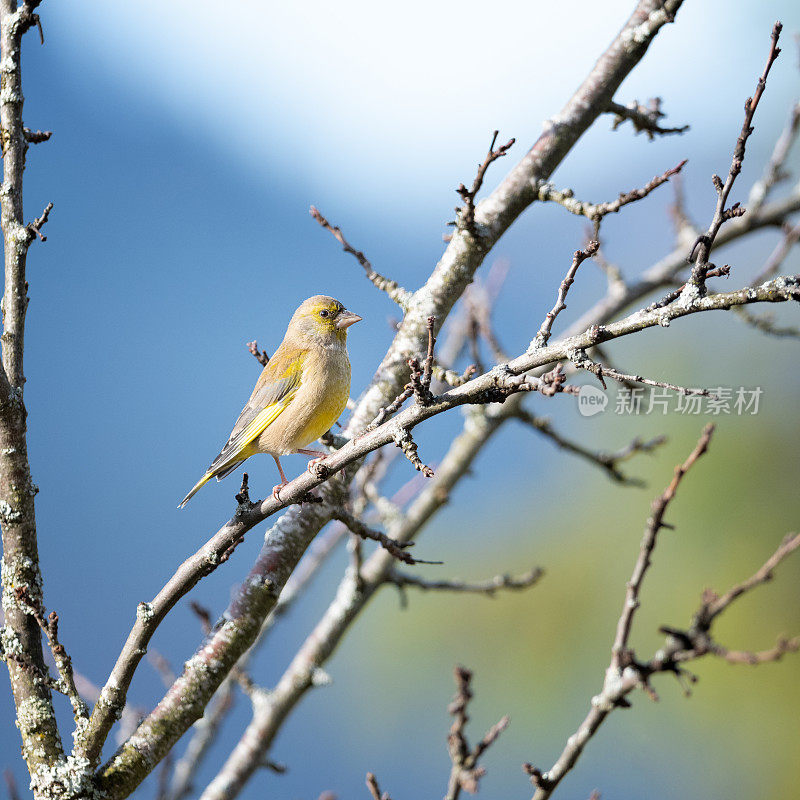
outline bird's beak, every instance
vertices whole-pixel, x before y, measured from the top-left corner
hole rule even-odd
[[[362,317],[358,316],[358,315],[348,311],[344,311],[339,316],[336,322],[336,328],[341,330],[346,329],[357,322],[362,320]]]

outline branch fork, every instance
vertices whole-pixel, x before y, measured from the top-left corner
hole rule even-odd
[[[617,130],[624,122],[629,120],[632,124],[636,135],[644,131],[650,141],[654,140],[656,135],[682,134],[689,129],[689,125],[677,127],[661,127],[660,122],[666,115],[661,109],[662,99],[658,97],[649,99],[647,106],[635,100],[625,105],[612,101],[608,102],[607,113],[615,115],[612,124],[612,130]]]
[[[457,693],[447,710],[454,718],[448,737],[448,747],[452,766],[445,800],[457,800],[462,790],[475,794],[478,790],[478,782],[486,773],[486,769],[478,764],[480,757],[497,739],[510,722],[510,718],[506,715],[490,728],[474,748],[470,748],[465,733],[465,728],[468,721],[467,708],[473,695],[470,686],[472,675],[470,670],[460,666],[455,668],[454,673],[457,686]]]
[[[438,565],[444,562],[436,561],[427,561],[415,558],[408,553],[406,549],[413,546],[414,542],[400,542],[379,531],[370,528],[354,515],[343,508],[336,508],[332,517],[345,525],[352,533],[361,538],[375,541],[394,558],[409,565],[422,564],[433,564]]]
[[[468,232],[476,242],[480,243],[480,237],[477,229],[475,217],[475,199],[482,186],[487,169],[494,161],[505,156],[514,144],[516,139],[512,138],[505,144],[501,145],[495,149],[495,145],[500,131],[495,129],[488,152],[483,162],[478,166],[478,170],[472,185],[468,190],[462,182],[456,190],[465,205],[455,208],[458,218],[458,223],[456,223],[459,228]]]
[[[689,281],[683,291],[688,301],[696,297],[705,295],[706,291],[705,283],[709,270],[713,268],[707,261],[719,230],[725,222],[743,215],[745,211],[738,202],[727,208],[727,202],[735,181],[741,171],[747,142],[754,129],[752,123],[757,108],[766,86],[766,82],[771,68],[781,51],[777,45],[782,29],[781,23],[776,22],[771,33],[771,44],[766,65],[753,95],[746,100],[744,107],[745,112],[743,125],[735,146],[732,162],[725,183],[715,174],[712,179],[718,197],[714,215],[707,231],[698,237],[687,256],[687,260],[694,263]]]

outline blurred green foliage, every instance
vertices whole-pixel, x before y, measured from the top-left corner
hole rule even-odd
[[[506,593],[493,600],[481,597],[410,592],[408,609],[400,612],[389,588],[357,627],[332,671],[357,698],[351,725],[377,709],[395,724],[382,731],[363,768],[381,772],[384,789],[397,779],[398,795],[439,773],[443,783],[449,768],[444,740],[449,722],[445,709],[453,690],[451,668],[457,661],[475,670],[472,736],[476,739],[501,715],[510,712],[513,724],[489,753],[485,796],[526,796],[525,779],[518,767],[526,759],[546,770],[587,712],[591,697],[600,690],[619,613],[652,499],[668,484],[674,467],[690,453],[705,421],[719,423],[710,449],[685,479],[665,518],[677,528],[661,532],[630,641],[642,658],[651,656],[663,640],[658,625],[687,626],[706,586],[722,592],[757,569],[798,522],[798,431],[792,374],[785,369],[796,357],[796,342],[776,342],[745,329],[737,320],[719,315],[627,344],[619,366],[690,385],[763,386],[762,405],[756,416],[615,415],[612,402],[601,417],[581,419],[567,397],[533,403],[565,433],[612,451],[637,435],[667,434],[669,441],[652,455],[639,455],[626,464],[627,471],[648,481],[645,490],[611,484],[599,470],[560,452],[520,425],[495,442],[417,547],[427,557],[443,557],[445,566],[420,568],[427,575],[478,579],[539,564],[548,571],[539,585],[523,593]],[[584,798],[596,786],[607,797],[788,797],[795,796],[800,736],[800,660],[791,654],[778,664],[736,667],[709,657],[688,666],[699,677],[688,700],[672,675],[653,679],[661,700],[655,704],[642,693],[632,694],[633,709],[614,712],[557,794]],[[714,626],[716,639],[730,648],[759,649],[773,647],[777,635],[800,633],[800,558],[794,556],[778,567],[775,580],[737,601]],[[515,479],[492,482],[492,462],[508,458],[519,464]],[[547,478],[529,486],[524,465],[532,460],[547,463]],[[392,772],[398,758],[420,770],[412,783]]]

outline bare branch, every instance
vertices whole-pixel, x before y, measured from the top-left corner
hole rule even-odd
[[[385,792],[382,794],[376,778],[374,774],[369,771],[366,775],[366,785],[369,790],[373,800],[391,800],[389,794]]]
[[[16,780],[13,773],[10,769],[5,769],[3,774],[6,785],[9,800],[21,800],[21,796],[19,792]]]
[[[484,329],[484,324],[491,330],[491,316],[492,310],[508,274],[510,265],[506,259],[500,258],[494,260],[490,266],[487,274],[483,280],[476,276],[474,282],[465,289],[462,302],[456,307],[456,311],[449,319],[446,338],[439,348],[438,359],[443,366],[456,364],[468,345],[472,347],[476,332],[476,326],[493,350],[493,345]],[[452,386],[451,379],[460,380],[462,376],[450,370],[447,383]],[[476,371],[483,372],[483,368],[478,368],[478,358],[475,364]],[[441,380],[441,376],[434,367],[435,377]],[[497,361],[506,361],[505,356]]]
[[[746,324],[766,334],[780,338],[800,338],[800,328],[792,326],[780,326],[776,324],[774,315],[770,314],[755,315],[742,308],[738,308],[734,311]]]
[[[161,763],[158,773],[158,780],[156,789],[155,800],[168,800],[169,790],[169,776],[172,770],[173,752],[171,751],[165,757]]]
[[[26,271],[28,250],[37,233],[23,221],[23,174],[28,144],[22,119],[23,96],[20,64],[23,34],[38,23],[35,0],[17,4],[16,0],[2,0],[0,7],[0,71],[3,77],[0,98],[0,135],[3,165],[1,226],[4,246],[4,292],[2,300],[2,366],[0,370],[0,521],[2,525],[2,573],[4,622],[3,640],[22,746],[34,793],[47,792],[52,769],[64,756],[52,702],[51,686],[44,660],[40,627],[32,609],[43,609],[34,498],[38,490],[32,479],[27,453],[26,412],[23,400],[25,378],[23,369],[25,322],[28,301]],[[60,681],[67,692],[73,691],[66,652],[56,656],[59,668],[65,670]],[[49,206],[34,226],[38,228],[46,222]],[[81,709],[76,691],[70,697],[75,709]]]
[[[44,142],[50,139],[52,135],[52,131],[33,130],[23,126],[23,133],[26,141],[30,144],[36,144]]]
[[[730,650],[716,643],[711,647],[710,652],[732,664],[742,664],[755,666],[761,664],[780,661],[784,655],[800,651],[800,636],[789,639],[781,637],[773,648],[760,651],[750,651]]]
[[[467,367],[463,373],[458,373],[452,370],[447,370],[435,364],[432,371],[434,377],[452,387],[462,386],[478,372],[477,366],[473,364]]]
[[[45,225],[54,206],[52,202],[49,202],[40,216],[31,223],[28,224],[27,228],[31,233],[39,238],[43,242],[47,241],[47,237],[41,233],[41,228]]]
[[[336,523],[331,525],[314,539],[297,568],[293,571],[270,614],[266,617],[258,636],[248,653],[252,652],[259,647],[271,628],[289,611],[296,600],[308,586],[320,568],[344,537],[348,530],[347,526],[341,523]]]
[[[406,548],[413,546],[413,542],[399,542],[378,531],[372,529],[368,527],[349,512],[343,509],[337,509],[334,513],[334,518],[340,521],[353,533],[363,539],[369,539],[377,542],[396,559],[410,565],[419,564],[441,564],[441,561],[427,561],[416,559],[407,552]]]
[[[476,287],[474,283],[465,293],[464,298],[472,323],[470,327],[473,334],[479,332],[489,347],[493,360],[497,364],[508,360],[508,355],[500,344],[491,319],[491,299],[482,291],[482,287]]]
[[[682,666],[685,662],[710,654],[725,658],[732,663],[753,664],[779,660],[785,653],[794,652],[800,644],[800,639],[780,640],[773,650],[751,653],[726,650],[712,641],[709,631],[714,618],[731,604],[735,598],[767,580],[778,563],[800,546],[800,535],[789,536],[764,565],[750,579],[734,587],[721,598],[707,591],[689,629],[685,631],[663,626],[660,630],[668,636],[665,645],[647,662],[637,661],[627,643],[634,614],[639,602],[639,593],[660,527],[667,527],[663,520],[664,513],[682,477],[706,449],[711,432],[710,425],[704,431],[695,449],[683,465],[679,466],[672,481],[663,494],[654,501],[633,575],[627,589],[623,611],[617,626],[611,660],[601,693],[593,698],[590,711],[574,734],[570,736],[562,753],[551,769],[544,772],[529,764],[523,766],[536,787],[534,800],[547,800],[564,777],[575,765],[583,750],[608,715],[616,708],[629,706],[626,696],[639,687],[654,699],[658,697],[649,683],[649,678],[656,673],[670,673],[681,679],[687,672]]]
[[[592,257],[599,248],[599,243],[596,239],[588,242],[583,249],[574,252],[572,264],[560,286],[556,303],[552,309],[547,314],[540,327],[539,331],[531,344],[531,348],[542,348],[548,344],[553,324],[559,313],[566,308],[565,300],[580,265],[587,259]]]
[[[436,341],[434,333],[435,317],[431,316],[427,319],[428,342],[426,357],[421,367],[418,360],[415,356],[408,360],[411,371],[410,383],[417,402],[424,406],[433,404],[436,399],[430,389],[434,360],[434,349]]]
[[[467,189],[462,182],[456,190],[461,197],[465,206],[456,208],[461,226],[466,230],[479,242],[479,235],[475,223],[475,199],[482,186],[487,169],[494,161],[506,155],[515,142],[514,137],[505,144],[499,146],[495,151],[495,145],[500,131],[495,130],[490,145],[488,152],[483,162],[478,166],[478,170],[471,188]]]
[[[637,135],[644,131],[650,141],[657,135],[681,134],[690,129],[688,125],[669,128],[660,126],[659,121],[667,115],[661,111],[662,98],[656,97],[649,100],[647,107],[635,100],[627,105],[623,105],[612,101],[608,102],[607,113],[615,115],[612,125],[612,130],[617,130],[626,120],[630,120]]]
[[[555,443],[559,448],[585,459],[604,469],[611,479],[624,485],[637,486],[642,486],[643,482],[639,479],[627,477],[618,467],[619,463],[627,460],[637,452],[651,452],[667,440],[663,435],[645,442],[637,437],[627,446],[617,453],[606,453],[593,451],[577,443],[567,439],[554,430],[549,420],[531,413],[521,408],[516,415],[519,420],[533,428]]]
[[[246,343],[248,350],[258,361],[263,366],[267,366],[269,360],[269,356],[265,350],[259,350],[257,339]]]
[[[783,541],[779,547],[760,569],[746,580],[734,586],[720,597],[707,592],[703,605],[696,615],[696,624],[705,629],[727,608],[737,599],[754,588],[771,580],[775,569],[783,560],[800,546],[800,534],[789,534]]]
[[[147,654],[147,658],[152,667],[158,674],[165,688],[170,688],[176,677],[176,673],[165,656],[157,650],[151,648]]]
[[[620,284],[610,285],[608,293],[569,327],[567,335],[573,335],[596,326],[600,328],[619,313],[641,299],[666,286],[674,285],[681,272],[687,268],[685,249],[679,247],[655,263],[637,280],[624,285]],[[800,209],[800,191],[796,191],[789,196],[766,205],[758,213],[733,220],[720,230],[714,242],[714,249],[739,239],[750,232],[764,228],[784,225],[789,216]],[[663,302],[649,305],[647,310],[653,310],[667,304]]]
[[[663,493],[652,502],[651,514],[643,537],[639,556],[628,584],[623,611],[618,622],[616,634],[612,650],[611,668],[620,671],[629,664],[631,654],[627,646],[634,615],[640,603],[639,595],[644,576],[651,563],[650,559],[660,530],[664,525],[664,515],[669,504],[673,499],[679,484],[688,471],[707,450],[715,428],[715,425],[706,425],[695,448],[683,463],[676,467],[673,479]]]
[[[544,570],[538,566],[519,576],[514,577],[507,574],[499,575],[482,582],[472,583],[456,580],[431,581],[394,569],[385,578],[386,582],[393,584],[401,590],[411,587],[426,591],[442,591],[460,593],[480,594],[493,597],[501,590],[522,590],[535,585],[544,576]]]
[[[341,244],[344,251],[354,256],[365,270],[366,276],[378,289],[386,293],[389,298],[399,305],[405,313],[408,309],[408,305],[411,299],[411,293],[394,282],[384,277],[375,271],[369,261],[361,251],[355,249],[348,243],[339,227],[331,225],[327,220],[315,207],[311,206],[308,213],[324,228],[328,230]]]
[[[216,738],[223,721],[233,706],[235,679],[229,675],[220,686],[213,699],[207,706],[201,719],[194,723],[190,740],[182,757],[175,762],[168,796],[169,800],[181,800],[192,793],[194,781],[203,759]]]
[[[430,386],[434,370],[434,348],[436,340],[434,332],[435,316],[431,316],[425,321],[428,339],[427,354],[422,367],[417,356],[406,359],[410,372],[409,381],[391,403],[380,409],[374,420],[366,427],[365,432],[374,430],[400,409],[407,399],[414,395],[419,405],[424,406],[433,405],[437,399],[430,390]],[[393,439],[413,465],[427,477],[431,477],[434,472],[423,464],[417,455],[417,449],[407,429],[399,428]],[[465,379],[453,381],[459,385],[466,383]]]
[[[415,404],[400,412],[397,417],[350,441],[326,459],[324,475],[305,473],[290,482],[282,491],[280,501],[271,496],[250,508],[241,506],[234,517],[194,555],[185,561],[152,603],[141,604],[138,618],[107,684],[109,703],[98,703],[85,734],[92,753],[110,727],[116,709],[120,708],[134,670],[148,641],[168,610],[199,580],[213,570],[250,528],[278,510],[305,498],[310,490],[334,474],[377,448],[403,437],[402,432],[437,414],[464,404],[498,402],[516,393],[534,390],[547,394],[563,391],[563,374],[557,369],[539,379],[532,379],[526,375],[537,367],[556,362],[574,351],[692,314],[758,302],[782,302],[800,297],[800,278],[793,276],[779,278],[755,288],[706,296],[688,308],[677,304],[653,312],[641,311],[619,321],[535,350],[443,394],[430,406]],[[208,699],[239,656],[253,641],[240,638],[241,651],[227,651],[226,658],[215,658],[215,682],[210,680],[211,670],[202,670],[208,696],[197,694],[196,705],[181,704],[180,713],[189,725],[201,714],[203,699]],[[282,565],[281,578],[269,578],[269,587],[282,586],[307,544],[299,548],[295,541],[282,539],[269,545],[278,549],[267,559],[269,563]],[[302,529],[311,540],[323,522],[333,517],[332,508],[318,507]],[[128,757],[139,763],[139,755],[124,748],[106,768],[115,780],[122,774],[114,765],[117,758]],[[157,715],[143,724],[150,726],[163,712],[178,713],[168,704],[162,704],[153,713]],[[264,615],[274,606],[275,596],[270,593],[264,600]],[[185,672],[177,682],[197,680],[198,676]],[[169,738],[158,739],[158,747],[170,747]],[[253,620],[253,638],[261,625]],[[304,518],[295,514],[295,523]]]
[[[613,92],[621,79],[641,56],[657,30],[671,18],[680,3],[655,4],[643,2],[615,44],[618,49],[599,63],[578,102],[571,105],[524,160],[525,164],[514,170],[497,194],[497,199],[505,197],[502,208],[487,202],[476,208],[476,216],[486,227],[489,247],[531,200],[525,185],[530,186],[531,177],[541,178],[551,171],[596,114],[592,107],[598,93]],[[472,247],[460,230],[431,279],[430,290],[418,295],[419,304],[403,323],[400,332],[378,373],[376,381],[356,410],[349,432],[351,438],[387,402],[396,396],[408,374],[397,368],[403,357],[418,350],[424,338],[424,319],[432,313],[443,319],[482,259],[484,252]],[[304,509],[283,519],[282,535],[296,548],[303,547],[312,529],[318,527],[325,515],[314,509]],[[140,779],[143,773],[136,755],[126,750],[119,755],[117,776],[129,787]],[[173,713],[174,705],[167,697],[158,715]],[[270,574],[271,586],[279,589],[285,578]],[[192,712],[183,707],[181,717],[190,716]],[[170,732],[165,739],[172,735],[174,718],[170,717]],[[162,745],[160,741],[152,757],[157,757]],[[284,568],[286,561],[273,560]],[[133,762],[124,761],[129,753]],[[635,29],[636,37],[629,35]]]
[[[669,208],[669,214],[674,226],[676,237],[676,244],[678,248],[689,247],[696,239],[699,233],[697,226],[687,211],[682,176],[677,176],[672,183],[674,191],[674,199]]]
[[[605,216],[611,213],[617,213],[620,209],[629,204],[645,198],[655,189],[667,182],[669,178],[679,173],[688,160],[683,160],[678,165],[651,179],[644,187],[619,194],[618,200],[594,204],[576,200],[572,189],[556,190],[550,183],[542,183],[538,189],[538,200],[555,202],[561,205],[571,213],[588,218],[593,224],[594,230],[593,239],[598,239],[600,223]]]
[[[751,281],[751,285],[757,285],[768,279],[778,272],[778,271],[791,250],[797,243],[800,239],[800,222],[792,226],[786,226],[784,229],[784,236],[772,252],[757,275]]]
[[[477,792],[480,778],[486,774],[486,769],[478,765],[480,757],[490,745],[494,743],[509,723],[509,717],[505,716],[497,723],[489,729],[482,739],[474,748],[470,749],[465,733],[466,724],[469,720],[467,708],[472,696],[470,686],[472,672],[462,667],[456,667],[454,671],[458,691],[448,709],[454,720],[448,736],[448,745],[452,766],[445,800],[457,800],[463,790],[473,794]]]
[[[72,706],[76,722],[85,723],[89,717],[89,710],[76,687],[71,659],[59,639],[58,634],[59,617],[55,611],[46,616],[39,595],[32,595],[27,586],[20,586],[13,590],[16,603],[33,617],[41,630],[45,635],[59,674],[59,681],[52,681],[45,668],[42,672],[42,680],[51,688],[67,696]],[[30,667],[34,669],[35,665],[31,660]],[[23,652],[25,659],[30,657]],[[10,654],[5,654],[7,659]]]
[[[752,185],[748,199],[748,209],[750,214],[758,213],[772,188],[788,176],[783,168],[790,151],[800,132],[800,102],[796,102],[791,109],[789,119],[786,126],[776,142],[773,152],[761,178]]]
[[[684,291],[692,291],[692,296],[704,294],[706,275],[710,267],[708,258],[715,239],[723,223],[744,213],[738,202],[730,208],[725,208],[734,183],[742,168],[747,140],[753,130],[752,123],[756,109],[763,94],[770,70],[780,51],[777,45],[782,28],[781,24],[776,22],[772,30],[770,50],[765,68],[758,82],[755,94],[745,102],[745,115],[743,125],[735,147],[732,163],[726,180],[724,184],[718,176],[714,175],[714,183],[718,196],[716,208],[710,225],[706,233],[700,236],[687,257],[694,262],[689,283]]]
[[[670,383],[647,378],[640,375],[624,373],[609,366],[597,363],[588,357],[584,351],[576,351],[571,360],[578,368],[587,370],[597,376],[604,388],[606,388],[604,376],[607,376],[621,383],[638,383],[653,387],[668,389],[686,395],[696,395],[708,397],[714,399],[718,399],[717,395],[713,394],[710,390],[701,388],[690,388]]]
[[[349,574],[342,579],[333,601],[297,653],[259,713],[255,714],[247,730],[203,796],[203,800],[220,800],[238,792],[253,770],[255,761],[268,751],[283,719],[313,684],[313,674],[330,656],[359,612],[384,583],[385,574],[395,566],[395,560],[384,549],[378,549],[363,563],[360,591]],[[388,530],[396,541],[410,541],[425,521],[447,502],[450,491],[470,467],[481,447],[490,439],[517,404],[522,395],[513,396],[502,406],[491,406],[486,415],[470,408],[463,431],[452,443],[433,479],[425,482],[423,489],[405,513],[394,517]]]
[[[393,439],[396,445],[403,453],[417,471],[421,472],[426,478],[431,478],[435,475],[433,469],[422,461],[418,454],[418,448],[416,443],[413,439],[410,430],[407,428],[398,426],[394,434]]]

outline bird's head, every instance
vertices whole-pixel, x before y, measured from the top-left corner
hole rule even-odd
[[[316,295],[304,301],[295,312],[290,322],[287,334],[298,337],[308,343],[326,346],[339,344],[344,345],[347,337],[347,328],[363,318],[347,310],[340,302],[331,297],[322,295]]]

